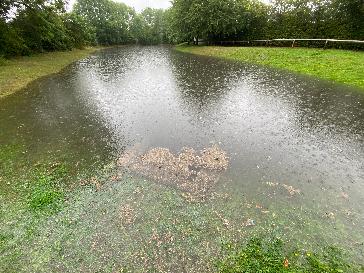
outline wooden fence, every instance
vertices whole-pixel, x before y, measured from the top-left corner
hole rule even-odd
[[[257,45],[272,46],[283,45],[288,43],[292,47],[299,46],[300,42],[304,42],[306,44],[315,43],[315,45],[320,44],[320,48],[321,47],[325,48],[329,46],[336,47],[341,44],[342,45],[349,45],[353,47],[357,47],[359,49],[364,49],[364,40],[352,40],[330,39],[273,39],[269,40],[254,40],[232,41],[228,41],[208,42],[208,44],[227,46],[253,46]]]

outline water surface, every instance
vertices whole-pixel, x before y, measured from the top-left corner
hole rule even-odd
[[[310,219],[333,229],[321,231],[329,242],[344,244],[353,249],[359,259],[363,257],[364,225],[364,93],[356,89],[309,77],[263,67],[180,53],[168,47],[149,47],[127,46],[101,51],[72,65],[61,73],[35,82],[22,92],[2,100],[0,104],[0,145],[23,143],[26,150],[24,157],[30,165],[48,156],[56,157],[86,166],[114,160],[126,150],[137,145],[145,150],[161,146],[177,153],[184,147],[191,147],[197,150],[216,144],[229,154],[231,165],[219,184],[219,190],[231,194],[233,202],[249,199],[268,210],[280,210],[285,214],[289,231],[306,234],[305,229]],[[293,197],[285,191],[285,185],[301,191]],[[226,214],[237,214],[241,213],[237,207]],[[318,236],[312,240],[319,242],[324,238]]]

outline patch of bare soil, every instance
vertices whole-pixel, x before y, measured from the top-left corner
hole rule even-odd
[[[145,176],[159,183],[170,185],[175,187],[182,191],[184,196],[191,200],[204,199],[208,196],[211,188],[216,185],[221,175],[228,167],[229,163],[229,159],[226,152],[216,145],[204,149],[198,152],[191,148],[183,148],[179,154],[175,155],[169,149],[163,148],[154,148],[143,154],[138,152],[136,148],[127,151],[121,156],[117,162],[119,167]]]

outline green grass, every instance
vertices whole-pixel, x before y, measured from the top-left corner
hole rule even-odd
[[[20,90],[33,81],[44,76],[57,73],[70,64],[78,60],[86,57],[98,49],[99,48],[88,48],[83,50],[75,49],[71,51],[59,52],[52,52],[39,54],[31,56],[19,57],[7,60],[3,58],[0,58],[0,99],[15,92]]]
[[[308,251],[302,251],[296,250],[288,252],[282,240],[275,238],[267,238],[257,237],[249,240],[246,245],[234,247],[227,245],[225,257],[217,262],[218,272],[223,273],[256,273],[254,272],[267,273],[273,272],[278,273],[332,273],[355,272],[364,272],[362,267],[358,265],[352,265],[347,261],[345,256],[341,250],[335,247],[330,246],[320,253],[315,253]]]
[[[60,210],[62,206],[64,199],[64,193],[62,189],[57,185],[57,180],[62,177],[62,175],[51,173],[40,173],[32,184],[32,190],[28,196],[28,202],[29,208],[32,212],[39,213],[44,213],[51,214]]]
[[[213,56],[250,63],[255,63],[292,71],[317,77],[361,88],[364,92],[364,52],[360,52],[345,50],[330,50],[306,48],[273,48],[251,47],[228,47],[206,46],[178,46],[175,48],[179,51],[191,53],[200,55]]]

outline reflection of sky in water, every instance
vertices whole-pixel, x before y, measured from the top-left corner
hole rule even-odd
[[[129,47],[122,50],[112,50],[102,53],[79,66],[76,81],[78,94],[100,118],[112,136],[114,148],[118,151],[125,147],[139,143],[146,149],[153,147],[166,147],[177,153],[184,146],[200,149],[214,143],[218,143],[231,154],[232,165],[228,175],[233,180],[229,186],[243,191],[252,190],[263,182],[274,181],[288,184],[303,190],[310,201],[318,199],[326,200],[328,193],[321,189],[330,189],[331,194],[338,195],[342,192],[350,193],[352,204],[360,215],[364,207],[358,204],[364,203],[363,194],[363,143],[364,97],[353,90],[314,79],[252,66],[247,66],[201,57],[195,57],[171,51],[167,48],[155,47]]]
[[[128,147],[139,144],[146,150],[155,147],[165,147],[176,153],[183,147],[192,147],[198,150],[216,143],[230,154],[232,165],[227,175],[231,180],[227,186],[239,192],[253,191],[263,183],[270,181],[288,184],[302,190],[304,201],[319,206],[336,206],[337,200],[330,197],[346,192],[350,197],[346,204],[353,209],[358,216],[363,215],[364,169],[363,163],[364,153],[364,96],[353,89],[306,77],[264,68],[178,53],[166,47],[120,47],[99,52],[58,75],[32,84],[27,93],[5,99],[0,107],[1,130],[0,141],[6,143],[22,138],[36,156],[51,152],[62,154],[71,153],[76,160],[106,156],[114,157]]]
[[[341,86],[336,87],[327,83],[274,71],[204,58],[197,58],[172,52],[165,48],[148,48],[137,47],[105,52],[79,66],[76,83],[79,94],[101,118],[113,137],[117,149],[141,141],[146,147],[165,146],[178,150],[184,146],[200,148],[210,143],[222,143],[234,156],[237,166],[244,165],[246,170],[261,165],[270,177],[282,176],[280,165],[287,167],[286,173],[293,172],[297,180],[298,171],[305,180],[315,176],[328,180],[327,177],[336,182],[348,180],[359,182],[362,177],[363,131],[361,126],[363,121],[362,96],[340,90]]]

